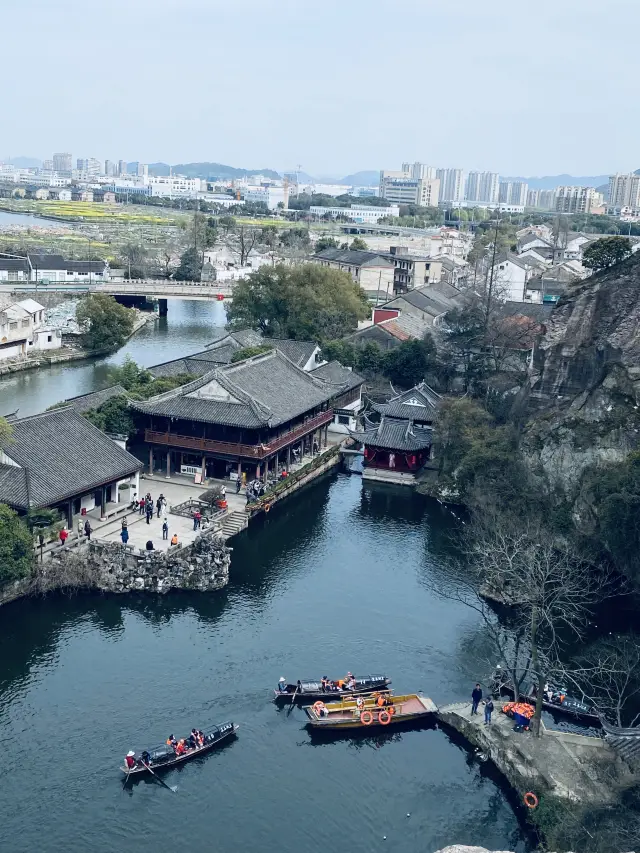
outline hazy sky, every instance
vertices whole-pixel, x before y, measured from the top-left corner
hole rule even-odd
[[[402,160],[523,175],[559,174],[588,175],[640,168],[638,91],[640,0],[454,0],[110,0],[6,0],[1,4],[3,37],[0,100],[0,155],[49,157],[53,151],[70,151],[76,157],[175,162],[214,161],[249,168],[293,169],[298,162],[309,174],[345,174],[360,169],[399,168]]]

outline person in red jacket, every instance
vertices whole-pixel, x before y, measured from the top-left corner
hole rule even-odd
[[[135,752],[131,750],[126,754],[125,761],[128,769],[130,770],[134,768],[136,764],[135,756]]]
[[[59,537],[61,546],[64,546],[68,537],[69,533],[65,526],[60,530],[59,534]]]

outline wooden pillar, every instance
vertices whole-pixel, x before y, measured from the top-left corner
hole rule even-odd
[[[102,485],[101,490],[101,517],[104,518],[106,514],[106,487]]]
[[[259,463],[258,463],[256,467],[256,470],[255,479],[260,479],[261,473],[261,467]]]
[[[239,481],[241,482],[242,476],[242,467],[241,460],[238,460],[237,465],[237,476]]]
[[[203,455],[202,460],[202,479],[203,483],[206,478],[206,457],[207,456]]]
[[[167,450],[166,461],[166,478],[170,480],[171,474],[171,450]]]
[[[267,457],[264,461],[263,482],[266,483],[268,478],[269,468],[269,457]]]
[[[71,534],[73,530],[73,503],[71,500],[67,502],[67,527]]]
[[[328,445],[328,428],[329,424],[326,424],[324,428],[324,440],[323,445],[325,449]]]
[[[153,449],[151,446],[149,449],[149,474],[153,475],[153,468],[154,460]]]
[[[287,472],[289,471],[291,463],[291,445],[287,445],[287,455],[286,460]]]

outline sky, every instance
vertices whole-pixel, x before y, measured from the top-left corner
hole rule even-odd
[[[76,157],[167,163],[211,161],[247,168],[295,169],[298,164],[308,174],[341,176],[363,169],[399,169],[403,161],[420,161],[438,167],[490,170],[506,175],[595,175],[640,168],[638,93],[640,0],[470,0],[104,0],[5,0],[3,11],[2,65],[0,75],[0,156],[50,157],[54,151],[69,151]]]

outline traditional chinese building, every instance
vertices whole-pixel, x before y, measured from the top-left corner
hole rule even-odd
[[[58,509],[66,519],[68,525],[72,525],[74,516],[90,513],[98,517],[105,517],[109,511],[130,500],[132,494],[139,491],[139,472],[143,465],[136,458],[92,424],[75,409],[66,407],[23,418],[11,418],[12,436],[0,453],[0,502],[8,504],[19,511],[26,512],[44,508]]]
[[[139,413],[143,438],[148,448],[150,470],[163,470],[168,478],[174,472],[222,479],[246,473],[247,477],[265,477],[279,467],[288,467],[295,456],[326,446],[328,425],[334,420],[331,402],[341,392],[339,387],[300,368],[277,348],[268,352],[231,364],[218,366],[188,384],[145,401],[131,401],[131,407]]]
[[[413,388],[394,397],[384,404],[373,404],[373,409],[382,417],[377,424],[368,423],[364,432],[351,433],[364,444],[363,478],[410,485],[415,483],[416,474],[429,463],[432,457],[433,426],[441,397],[423,382]]]

